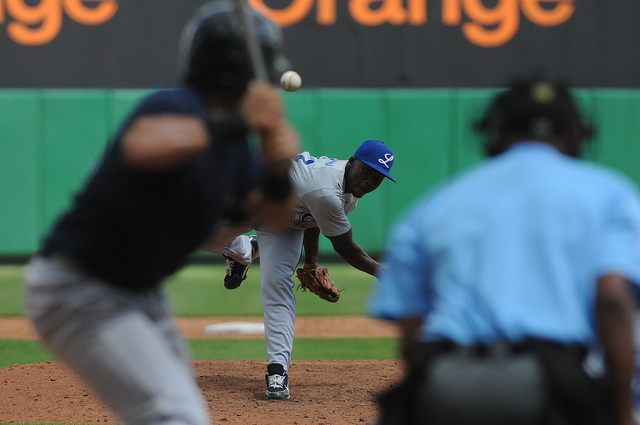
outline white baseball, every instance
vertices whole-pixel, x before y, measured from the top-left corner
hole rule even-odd
[[[294,92],[301,88],[302,83],[302,79],[300,75],[294,71],[290,70],[283,73],[280,80],[281,85],[284,90],[290,92]]]

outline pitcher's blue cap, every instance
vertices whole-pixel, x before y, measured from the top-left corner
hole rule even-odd
[[[394,157],[392,152],[383,142],[376,140],[367,140],[358,148],[353,156],[381,173],[386,177],[395,182],[396,181],[389,173],[394,161]]]

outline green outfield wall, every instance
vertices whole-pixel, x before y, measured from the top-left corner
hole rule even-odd
[[[470,123],[478,117],[493,90],[473,89],[311,89],[285,95],[288,115],[301,134],[304,149],[314,154],[347,159],[362,141],[373,138],[383,140],[393,149],[396,158],[393,173],[398,183],[385,181],[377,191],[363,198],[351,217],[355,238],[366,250],[379,251],[384,247],[388,226],[411,201],[433,185],[478,161],[482,157],[477,136],[471,130]],[[71,203],[74,195],[92,169],[119,122],[148,90],[91,89],[0,89],[0,257],[29,255],[37,249],[40,238],[62,210]],[[640,184],[640,90],[584,89],[576,92],[597,125],[594,143],[588,147],[587,157],[597,162],[615,167]],[[331,251],[328,240],[321,240],[321,252]]]

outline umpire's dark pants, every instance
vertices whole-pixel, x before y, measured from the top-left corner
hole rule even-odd
[[[494,345],[461,346],[448,342],[424,344],[419,355],[410,363],[406,379],[396,388],[383,395],[379,400],[382,414],[379,425],[409,425],[413,424],[446,425],[607,425],[612,423],[612,408],[604,382],[588,375],[582,366],[585,350],[544,341],[532,340],[522,344],[499,343]]]

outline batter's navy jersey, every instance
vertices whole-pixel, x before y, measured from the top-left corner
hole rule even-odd
[[[207,123],[209,111],[204,99],[188,86],[157,92],[145,99],[121,128],[91,177],[67,213],[62,216],[44,242],[44,251],[67,255],[77,261],[83,269],[111,283],[134,290],[141,290],[157,286],[160,281],[180,268],[189,254],[195,251],[209,236],[217,220],[230,205],[232,200],[238,199],[258,182],[259,166],[252,154],[246,136],[235,140],[216,140],[209,148],[178,167],[162,172],[139,171],[127,167],[122,156],[122,135],[133,121],[144,115],[177,114],[197,116]]]
[[[634,185],[624,177],[603,167],[563,155],[549,145],[527,141],[516,146],[437,189],[410,209],[392,230],[385,261],[387,266],[370,306],[373,316],[395,319],[410,316],[426,317],[423,333],[423,339],[447,339],[466,344],[499,340],[520,341],[529,336],[569,344],[589,345],[595,340],[594,307],[596,284],[599,277],[612,273],[621,274],[636,284],[640,283],[640,206]]]

